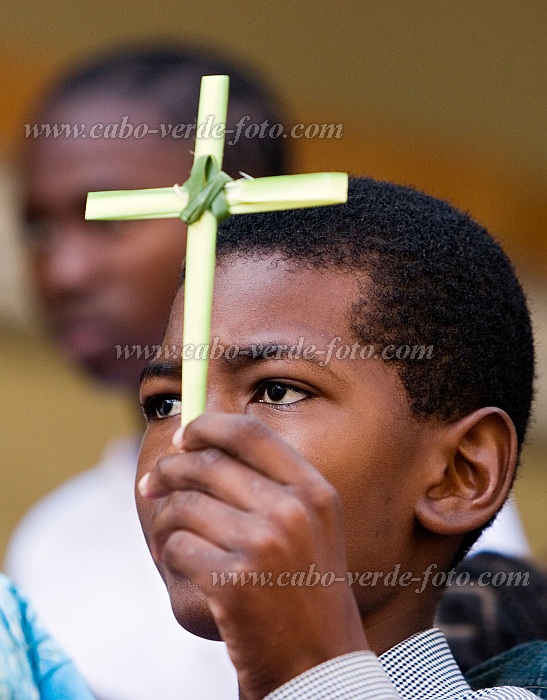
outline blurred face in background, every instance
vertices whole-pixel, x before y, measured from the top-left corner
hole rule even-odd
[[[131,104],[114,96],[91,94],[71,97],[46,108],[35,121],[39,124],[67,124],[85,128],[84,135],[41,136],[27,139],[24,161],[24,202],[28,250],[37,298],[46,327],[58,343],[64,355],[102,382],[134,386],[147,360],[144,346],[149,346],[148,360],[153,354],[151,346],[160,342],[174,296],[185,247],[186,227],[179,219],[109,222],[84,221],[86,195],[89,191],[150,188],[184,183],[192,163],[192,140],[165,139],[149,134],[143,137],[91,138],[93,125],[121,124],[125,114],[128,123],[156,128],[160,120],[153,104],[135,102]],[[142,351],[125,358],[115,346],[141,346]],[[104,129],[97,127],[93,133],[103,135]]]

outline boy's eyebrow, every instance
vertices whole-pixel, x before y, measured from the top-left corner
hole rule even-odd
[[[181,363],[165,361],[166,362],[151,362],[145,366],[140,377],[139,384],[142,384],[147,381],[157,377],[171,377],[177,379],[181,379]]]
[[[319,367],[331,375],[340,379],[337,373],[333,372],[324,359],[325,352],[317,350],[311,357],[303,357],[301,353],[289,358],[290,351],[294,354],[296,343],[262,342],[243,346],[230,346],[238,348],[236,353],[223,353],[220,358],[228,366],[235,366],[275,360],[292,360]],[[180,380],[182,374],[180,362],[172,361],[157,362],[153,361],[146,365],[141,374],[139,384],[141,385],[145,382],[158,377],[168,377]]]
[[[304,357],[301,351],[295,353],[296,343],[282,342],[274,342],[260,342],[245,346],[238,346],[238,352],[234,355],[223,354],[222,359],[227,365],[242,365],[275,360],[289,360],[301,362],[319,367],[323,370],[336,377],[339,378],[337,374],[330,369],[325,361],[325,351],[316,350],[309,356]],[[292,356],[288,356],[290,352]]]

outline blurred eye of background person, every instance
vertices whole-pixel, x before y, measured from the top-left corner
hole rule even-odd
[[[547,560],[545,465],[547,461],[547,209],[547,142],[544,33],[547,5],[543,2],[488,4],[417,2],[354,2],[307,5],[278,0],[274,12],[268,3],[176,3],[168,0],[153,7],[143,0],[93,3],[24,0],[2,8],[0,93],[5,96],[0,114],[0,413],[3,478],[0,494],[0,550],[5,553],[13,527],[32,503],[97,460],[108,442],[101,464],[67,485],[32,511],[11,542],[6,564],[45,621],[90,679],[94,667],[95,692],[104,700],[174,697],[207,697],[194,692],[192,667],[216,668],[201,679],[210,697],[229,697],[222,680],[231,681],[231,667],[217,647],[188,646],[172,619],[164,587],[149,558],[134,512],[131,482],[142,423],[136,414],[134,382],[163,329],[182,257],[184,228],[177,220],[93,224],[82,222],[85,194],[92,189],[158,186],[184,182],[190,166],[193,134],[188,139],[149,134],[142,138],[90,138],[91,125],[127,124],[184,124],[195,120],[199,76],[216,68],[205,50],[206,67],[195,66],[194,104],[186,103],[181,82],[175,75],[156,84],[153,68],[102,81],[99,74],[79,86],[75,74],[93,70],[87,55],[122,41],[145,47],[155,35],[176,43],[188,37],[242,60],[274,84],[292,118],[282,139],[251,138],[228,148],[225,169],[265,175],[264,161],[280,172],[343,171],[411,185],[466,209],[499,238],[515,265],[529,298],[537,341],[538,383],[530,438],[514,492],[524,531],[508,507],[478,546],[520,558],[530,552],[539,564]],[[34,138],[25,128],[48,121],[85,127],[87,137]],[[468,588],[461,601],[450,598],[445,630],[461,648],[462,630],[456,619],[468,620]],[[230,104],[236,121],[248,113],[244,127],[280,116],[262,117],[259,106],[237,108],[233,73]],[[30,284],[42,302],[37,314],[28,313]],[[33,113],[28,107],[50,82],[51,87]],[[24,252],[20,214],[26,215]],[[43,331],[56,340],[52,348]]]
[[[97,56],[56,84],[43,98],[33,118],[37,124],[74,124],[83,130],[80,138],[48,138],[44,135],[27,141],[23,159],[23,200],[30,267],[44,321],[65,358],[79,365],[95,380],[136,391],[139,375],[160,340],[175,291],[184,253],[185,227],[178,219],[126,222],[85,222],[84,211],[87,191],[135,189],[183,183],[192,165],[195,130],[179,129],[188,138],[162,137],[162,127],[195,124],[201,75],[230,74],[230,103],[227,127],[236,135],[228,135],[223,169],[236,178],[240,170],[257,177],[288,172],[286,140],[238,136],[237,123],[281,123],[276,101],[258,81],[203,50],[134,46]],[[134,436],[108,444],[100,465],[68,482],[33,508],[18,527],[7,552],[6,569],[34,601],[50,630],[68,650],[101,700],[132,699],[209,698],[236,696],[235,675],[223,645],[198,639],[179,627],[172,616],[164,587],[149,557],[135,511],[133,485],[141,425],[136,416]],[[102,135],[109,125],[121,125],[117,137]],[[214,665],[215,674],[205,672]]]

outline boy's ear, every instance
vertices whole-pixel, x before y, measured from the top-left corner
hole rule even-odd
[[[453,423],[442,425],[439,443],[425,474],[421,496],[415,507],[415,514],[418,521],[427,531],[442,535],[462,535],[480,527],[491,519],[503,505],[511,486],[517,461],[517,437],[513,422],[505,412],[497,408],[489,407],[480,409]]]

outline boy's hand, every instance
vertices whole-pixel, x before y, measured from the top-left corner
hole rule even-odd
[[[162,498],[155,521],[152,545],[153,557],[173,574],[183,575],[201,589],[236,668],[242,699],[260,698],[307,669],[339,655],[368,648],[355,599],[346,578],[346,563],[341,502],[335,490],[317,471],[271,429],[257,419],[242,415],[204,414],[174,436],[174,446],[185,451],[162,458],[139,486],[142,497]]]

